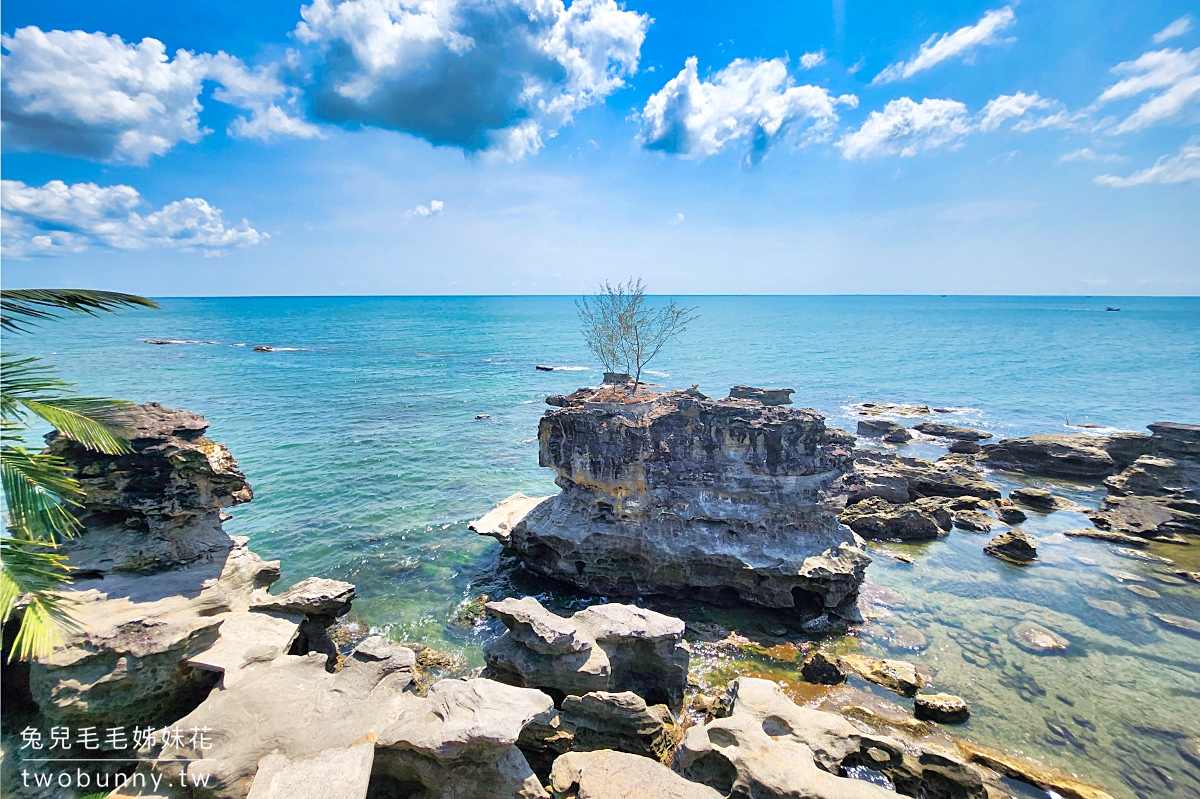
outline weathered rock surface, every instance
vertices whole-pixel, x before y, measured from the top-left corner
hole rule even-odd
[[[563,399],[568,404],[546,413],[539,424],[540,464],[555,469],[561,493],[533,507],[518,521],[513,517],[509,536],[492,534],[517,553],[528,569],[603,596],[635,596],[659,593],[794,609],[803,616],[830,614],[856,620],[855,598],[870,559],[852,533],[837,522],[838,505],[828,487],[851,466],[853,437],[825,426],[823,417],[813,411],[741,399],[711,400],[695,392],[671,392],[631,404],[594,400],[608,395],[585,388]]]
[[[90,450],[72,440],[50,433],[47,451],[64,459],[85,492],[82,508],[77,515],[88,534],[64,541],[62,550],[82,575],[120,572],[148,573],[173,568],[204,558],[222,559],[231,545],[221,526],[221,509],[251,500],[252,491],[227,448],[203,436],[209,423],[198,414],[149,403],[123,410],[118,420],[133,451],[123,455],[110,455]]]
[[[1020,530],[1009,530],[991,539],[984,548],[984,552],[989,555],[1018,564],[1025,564],[1032,563],[1037,557],[1036,542],[1032,537]]]
[[[976,455],[982,452],[982,448],[976,441],[968,440],[954,440],[948,447],[949,453],[972,455]]]
[[[918,719],[950,724],[963,723],[970,717],[969,708],[966,702],[959,697],[948,694],[918,694],[914,699],[914,716]]]
[[[1200,444],[1191,441],[1192,429],[1196,439],[1200,442],[1200,426],[1163,424],[1150,425],[1156,431],[1150,440],[1157,453],[1170,452],[1171,456],[1159,454],[1141,456],[1124,470],[1104,481],[1108,493],[1102,507],[1090,516],[1097,527],[1115,532],[1146,537],[1170,536],[1181,533],[1200,535],[1200,455],[1191,455],[1192,448],[1200,448]],[[1171,433],[1172,437],[1160,440],[1160,430]]]
[[[1027,515],[1009,499],[1000,498],[994,501],[995,511],[1000,520],[1009,525],[1015,525],[1027,520]]]
[[[992,438],[992,434],[971,428],[944,424],[933,422],[920,422],[913,426],[915,430],[930,436],[961,441],[978,441]]]
[[[1114,799],[1111,795],[1099,788],[1076,779],[1064,773],[1027,759],[1013,756],[970,742],[958,740],[957,744],[962,753],[970,762],[984,766],[996,772],[1017,780],[1028,783],[1068,799]]]
[[[928,415],[931,411],[928,405],[920,404],[910,405],[906,404],[863,402],[853,406],[860,415],[867,416],[889,415],[910,416]]]
[[[844,682],[846,678],[845,672],[839,664],[836,658],[821,650],[817,650],[808,656],[802,664],[801,675],[807,682],[826,685],[835,685]]]
[[[1188,618],[1171,614],[1164,614],[1156,613],[1153,614],[1158,621],[1167,627],[1179,632],[1195,636],[1200,637],[1200,622],[1195,619]]]
[[[791,396],[795,389],[785,388],[760,388],[741,385],[731,387],[728,398],[750,400],[769,406],[792,404]]]
[[[993,519],[981,511],[972,509],[961,509],[953,512],[951,518],[954,526],[960,529],[976,532],[990,532]]]
[[[316,577],[311,577],[298,582],[280,595],[269,595],[255,599],[251,606],[254,610],[287,612],[309,615],[338,617],[348,612],[355,595],[355,586],[347,582]]]
[[[889,420],[873,418],[858,420],[856,433],[860,436],[878,438],[890,443],[904,443],[912,439],[911,433],[904,427]]]
[[[690,657],[682,638],[685,626],[682,620],[632,606],[617,604],[594,605],[565,618],[549,612],[533,596],[487,603],[487,612],[503,621],[508,631],[485,647],[487,676],[516,685],[546,690],[559,697],[571,694],[580,696],[597,691],[634,691],[651,704],[664,704],[674,709],[681,707]]]
[[[905,696],[913,696],[924,684],[924,679],[912,663],[905,661],[874,658],[858,654],[847,654],[839,658],[839,663],[844,670],[851,672],[868,681],[882,686]]]
[[[935,518],[913,503],[893,504],[879,497],[870,497],[847,507],[838,518],[857,533],[867,539],[888,540],[919,540],[936,538],[942,531]]]
[[[567,696],[563,701],[560,715],[572,737],[571,748],[576,751],[589,751],[610,749],[653,758],[660,761],[671,751],[678,739],[678,724],[665,704],[648,705],[644,699],[631,691],[617,692],[593,692],[580,696]]]
[[[686,780],[660,763],[645,757],[613,751],[603,750],[590,752],[572,752],[561,756],[554,763],[550,781],[551,794],[556,799],[665,799],[721,799],[722,794],[710,787]]]
[[[496,538],[503,546],[508,547],[513,527],[527,515],[530,510],[550,497],[531,497],[519,492],[508,497],[479,519],[468,523],[468,529],[479,534]]]
[[[1039,475],[1074,478],[1099,479],[1111,474],[1117,469],[1117,462],[1105,448],[1106,438],[1081,433],[1077,434],[1041,434],[1023,438],[1005,439],[995,444],[983,446],[983,458],[991,467]]]
[[[856,449],[853,469],[840,478],[834,486],[834,491],[845,496],[847,503],[851,504],[873,496],[882,498],[894,503],[904,503],[924,497],[973,497],[981,499],[1000,498],[1000,491],[985,481],[982,470],[972,463],[969,456],[948,456],[935,462]]]

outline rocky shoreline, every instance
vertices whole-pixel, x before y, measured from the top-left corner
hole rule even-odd
[[[774,682],[745,675],[705,691],[691,673],[696,636],[691,623],[641,606],[641,598],[659,594],[677,602],[739,604],[789,616],[810,636],[834,633],[863,622],[861,593],[877,543],[980,533],[979,549],[1019,566],[1037,563],[1036,541],[1019,529],[1027,513],[1052,513],[1066,500],[1046,490],[1001,492],[988,481],[985,468],[1102,482],[1108,494],[1084,535],[1126,546],[1140,542],[1193,543],[1200,530],[1200,426],[1158,422],[1141,434],[1035,436],[991,442],[988,432],[926,422],[906,428],[882,416],[923,416],[929,409],[864,405],[859,437],[899,443],[915,433],[947,442],[951,453],[931,462],[863,445],[810,410],[790,407],[790,390],[738,387],[720,401],[692,389],[625,400],[605,387],[553,398],[539,428],[540,463],[554,470],[561,493],[549,498],[510,497],[471,526],[498,541],[536,578],[635,603],[604,602],[561,616],[530,596],[485,603],[505,632],[486,645],[483,674],[433,681],[422,670],[430,655],[371,636],[337,641],[336,621],[352,607],[354,585],[313,576],[273,595],[281,564],[264,560],[220,528],[226,509],[254,496],[228,449],[207,438],[204,417],[147,403],[129,412],[131,455],[100,456],[59,438],[48,443],[82,478],[85,532],[66,549],[80,574],[72,592],[81,626],[51,656],[5,674],[5,702],[27,702],[47,724],[209,729],[208,749],[162,735],[136,751],[138,779],[110,796],[523,798],[696,797],[1005,797],[1013,779],[1068,798],[1101,799],[1110,794],[1071,775],[957,738],[947,731],[972,713],[961,698],[929,691],[930,673],[921,663],[842,655],[805,643],[795,667],[817,699],[799,704]],[[1069,641],[1032,623],[1010,632],[1016,644],[1041,654],[1069,650]],[[912,711],[864,689],[870,683],[911,702]],[[5,785],[14,785],[11,756],[5,756]]]

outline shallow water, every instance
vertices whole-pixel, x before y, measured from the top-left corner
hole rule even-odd
[[[450,621],[456,610],[479,593],[542,592],[557,604],[581,604],[538,585],[516,585],[494,542],[468,533],[466,523],[515,490],[544,495],[555,490],[550,473],[537,467],[536,426],[546,396],[597,381],[567,298],[255,298],[165,300],[163,310],[46,325],[32,336],[6,338],[5,348],[46,356],[84,391],[189,408],[209,417],[212,437],[228,444],[255,488],[256,501],[234,509],[228,531],[250,536],[256,552],[283,560],[285,584],[311,574],[351,580],[359,587],[356,616],[400,640],[425,641],[480,663],[479,647],[495,628]],[[890,547],[916,557],[910,566],[879,556],[869,571],[872,620],[838,647],[912,659],[932,669],[936,689],[964,696],[974,710],[963,732],[971,739],[1034,756],[1102,784],[1118,797],[1200,794],[1200,769],[1177,752],[1177,734],[1200,735],[1200,641],[1161,627],[1150,612],[1200,617],[1200,586],[1164,584],[1158,566],[1124,557],[1112,546],[1059,534],[1088,522],[1080,513],[1033,514],[1023,528],[1039,539],[1040,561],[1025,569],[983,556],[984,535],[958,531],[930,544]],[[719,397],[734,383],[793,386],[796,402],[824,412],[832,425],[854,428],[853,402],[921,402],[959,410],[938,420],[980,426],[1000,436],[1071,430],[1068,423],[1136,430],[1155,420],[1200,421],[1200,300],[1143,298],[704,297],[694,299],[702,319],[656,364],[650,378],[670,388],[698,384]],[[1025,618],[1049,627],[1072,641],[1065,656],[1032,656],[1010,643],[1007,630]],[[778,632],[775,618],[716,614],[751,635]],[[1151,548],[1189,570],[1200,569],[1200,546]],[[1102,495],[1091,488],[1063,486],[1063,494],[1093,506]],[[903,451],[928,458],[945,452],[932,442],[915,442]],[[794,663],[763,661],[755,666],[794,679]],[[145,338],[217,343],[151,345]],[[577,367],[570,371],[535,372],[536,364]],[[1157,599],[1136,595],[1129,585],[1153,588]],[[1146,764],[1169,770],[1174,790]],[[991,477],[1005,489],[1017,484],[1000,474]],[[287,350],[253,353],[259,343]],[[701,670],[746,667],[704,663]]]

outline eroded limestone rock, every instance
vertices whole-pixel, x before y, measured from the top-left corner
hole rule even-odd
[[[984,552],[989,555],[1018,564],[1025,564],[1032,563],[1037,557],[1036,542],[1031,536],[1019,530],[1009,530],[990,540],[984,548]]]
[[[936,538],[942,531],[933,517],[925,513],[913,503],[893,504],[879,497],[870,497],[847,507],[839,516],[840,520],[864,538],[882,540],[919,540]]]
[[[932,422],[921,422],[914,425],[914,429],[924,434],[936,437],[961,441],[970,441],[975,442],[991,438],[993,434],[971,428]]]
[[[794,609],[804,617],[831,614],[856,620],[855,598],[870,559],[852,532],[837,522],[838,503],[829,495],[829,485],[851,466],[853,436],[826,427],[822,416],[810,410],[768,405],[749,399],[711,400],[695,391],[650,395],[636,403],[621,403],[599,390],[583,389],[563,399],[564,405],[543,415],[539,428],[540,464],[555,469],[562,493],[532,507],[519,521],[512,517],[511,534],[477,525],[516,552],[528,569],[600,595],[633,596],[660,593]]]
[[[550,781],[551,793],[555,799],[628,799],[633,796],[642,799],[721,799],[723,795],[710,787],[686,780],[657,761],[631,754],[607,750],[588,752],[573,752],[562,755],[554,763]]]
[[[840,665],[846,670],[854,673],[866,680],[882,686],[905,696],[913,696],[924,685],[925,679],[917,670],[915,665],[906,661],[874,658],[858,654],[848,654],[839,658]]]
[[[872,438],[879,438],[890,443],[903,443],[912,440],[912,435],[906,428],[890,420],[875,418],[870,418],[857,421],[857,435]]]

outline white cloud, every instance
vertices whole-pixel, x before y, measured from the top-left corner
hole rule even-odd
[[[200,127],[198,98],[206,79],[219,83],[212,98],[251,112],[248,117],[238,117],[228,129],[231,136],[267,139],[282,135],[309,138],[319,135],[317,127],[303,120],[297,110],[298,90],[287,88],[279,78],[280,64],[252,69],[228,54],[194,54],[180,49],[171,60],[162,42],[148,37],[136,44],[101,33],[46,31],[30,26],[0,38],[4,48],[0,110],[6,144],[19,149],[33,149],[109,162],[142,164],[182,142],[194,143],[210,131]]]
[[[1053,108],[1056,104],[1054,101],[1043,98],[1038,93],[1028,94],[1018,92],[1013,95],[1001,95],[989,101],[980,112],[979,129],[984,132],[991,132],[999,128],[1006,120],[1021,117],[1030,111]]]
[[[796,146],[827,139],[838,122],[837,105],[858,106],[855,95],[832,96],[825,88],[809,85],[795,86],[782,59],[762,61],[737,59],[707,80],[699,80],[696,57],[687,58],[684,69],[648,100],[640,115],[642,124],[640,137],[644,147],[698,159],[715,155],[732,144],[745,141],[749,146],[745,163],[756,164],[775,143],[787,141]]]
[[[440,200],[432,200],[428,206],[424,205],[418,205],[415,208],[405,212],[405,217],[426,217],[440,215],[444,209],[444,202]]]
[[[1114,135],[1137,131],[1180,115],[1184,109],[1200,97],[1200,47],[1188,52],[1178,49],[1165,49],[1147,52],[1134,61],[1122,62],[1112,69],[1113,73],[1128,75],[1106,89],[1095,102],[1097,106],[1107,103],[1130,98],[1149,92],[1160,90],[1142,103],[1135,111],[1108,132]]]
[[[3,56],[2,98],[0,104],[6,145],[22,149],[38,149],[98,160],[144,163],[152,156],[161,155],[180,142],[197,142],[204,133],[199,126],[197,97],[207,70],[206,61],[180,49],[170,60],[162,43],[149,37],[136,44],[125,44],[120,37],[97,33],[46,31],[30,26],[0,37],[0,43],[9,52]]]
[[[679,224],[684,222],[686,218],[683,212],[677,212],[669,221],[670,224]]]
[[[649,17],[622,9],[614,0],[577,0],[567,9],[561,0],[315,0],[302,8],[295,36],[318,51],[312,96],[316,113],[323,119],[348,126],[363,124],[408,132],[438,145],[458,147],[469,152],[488,151],[514,160],[535,152],[579,111],[600,101],[624,85],[624,78],[635,74]]]
[[[1125,156],[1109,153],[1098,153],[1086,147],[1063,154],[1058,160],[1063,163],[1072,162],[1117,162],[1126,160]]]
[[[824,49],[814,52],[807,52],[801,55],[799,62],[802,69],[812,69],[823,65],[826,61],[826,55]]]
[[[1116,187],[1126,187],[1145,184],[1172,184],[1200,180],[1200,145],[1189,144],[1182,147],[1177,155],[1171,156],[1163,156],[1152,166],[1134,173],[1124,178],[1111,175],[1098,176],[1093,180],[1098,184]]]
[[[1192,19],[1190,15],[1184,15],[1171,23],[1152,37],[1153,41],[1157,44],[1160,44],[1171,39],[1184,35],[1191,31],[1192,27]]]
[[[882,111],[872,111],[859,130],[846,133],[837,143],[846,159],[860,158],[864,159],[892,155],[911,157],[920,151],[954,143],[971,131],[972,127],[965,105],[957,101],[944,99],[924,99],[919,104],[906,96],[889,102]]]
[[[931,36],[921,47],[918,53],[908,61],[891,64],[876,76],[872,84],[884,84],[907,78],[949,59],[961,56],[969,56],[975,48],[1000,43],[995,34],[1015,24],[1015,15],[1010,5],[988,12],[974,25],[961,28],[955,32]]]
[[[29,186],[20,181],[0,180],[0,204],[3,228],[3,255],[16,258],[81,252],[93,246],[124,250],[138,250],[153,247],[177,248],[186,251],[198,250],[207,254],[223,254],[228,248],[255,245],[268,238],[267,234],[254,230],[244,218],[240,225],[227,225],[221,211],[200,198],[189,198],[174,202],[143,216],[135,210],[145,202],[135,189],[126,185],[102,187],[92,183],[67,184],[56,180],[39,187]]]

